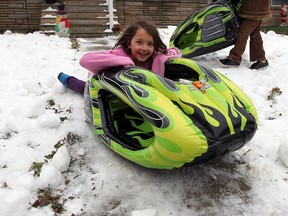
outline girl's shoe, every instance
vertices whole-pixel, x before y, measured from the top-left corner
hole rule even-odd
[[[62,72],[61,71],[58,75],[58,77],[57,77],[60,82],[66,87],[68,86],[68,81],[71,76],[66,74]]]

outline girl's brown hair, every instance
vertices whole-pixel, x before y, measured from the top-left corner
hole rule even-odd
[[[122,34],[113,48],[114,49],[120,47],[122,47],[126,53],[130,55],[131,51],[128,46],[130,42],[137,32],[138,29],[143,28],[149,34],[153,37],[155,52],[158,52],[166,54],[167,52],[167,48],[160,37],[159,33],[156,26],[152,21],[145,19],[141,18],[134,23],[129,26]]]

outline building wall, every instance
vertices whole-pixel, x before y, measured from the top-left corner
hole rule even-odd
[[[134,21],[136,17],[146,17],[152,19],[156,23],[158,27],[166,27],[169,25],[177,25],[193,12],[198,10],[198,9],[206,6],[208,1],[206,0],[172,0],[174,1],[168,0],[114,0],[115,8],[117,9],[116,14],[118,18],[119,23],[124,27],[130,24]]]
[[[114,7],[117,11],[116,10],[116,15],[120,24],[121,24],[123,28],[130,24],[138,17],[146,17],[152,19],[156,23],[158,27],[167,27],[168,25],[172,25],[176,26],[180,24],[185,18],[194,12],[205,6],[209,3],[214,2],[211,0],[154,0],[114,0]],[[279,16],[280,6],[272,6],[272,11],[273,17],[268,19],[263,20],[263,25],[276,25],[280,24],[280,20]]]
[[[14,32],[19,32],[23,33],[32,32],[38,30],[40,25],[41,8],[41,4],[45,0],[0,0],[0,34],[9,29]]]
[[[118,18],[118,21],[121,25],[123,29],[137,18],[135,17],[146,17],[152,19],[160,27],[166,27],[169,25],[179,25],[187,16],[201,8],[206,6],[209,0],[131,0],[114,0],[114,9],[116,9],[115,13]],[[0,33],[2,33],[8,29],[17,32],[26,33],[28,32],[39,31],[40,27],[41,11],[41,4],[46,2],[46,0],[0,0]],[[280,6],[273,6],[273,18],[264,21],[263,25],[276,25],[280,23],[279,18],[279,14]],[[66,2],[64,0],[57,2]],[[84,2],[86,0],[78,0]]]
[[[264,20],[263,21],[262,25],[279,25],[280,23],[280,6],[273,6],[271,7],[272,13],[272,17]]]

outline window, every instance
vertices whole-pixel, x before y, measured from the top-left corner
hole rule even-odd
[[[288,5],[288,0],[272,0],[272,5],[280,5],[280,7],[283,2],[285,4]]]

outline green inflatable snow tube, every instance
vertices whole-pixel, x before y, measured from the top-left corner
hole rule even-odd
[[[160,76],[148,70],[136,67],[122,68],[115,68],[95,75],[87,82],[85,90],[85,107],[86,119],[101,142],[123,157],[144,167],[162,169],[170,169],[180,167],[187,164],[203,163],[213,158],[239,149],[253,137],[257,128],[257,114],[254,106],[249,98],[239,88],[223,75],[194,60],[183,58],[174,58],[165,63],[165,77]]]
[[[239,25],[238,17],[236,12],[239,8],[242,3],[238,1],[233,3],[225,0],[219,0],[193,13],[184,20],[175,30],[172,35],[170,39],[170,47],[176,47],[180,49],[183,57],[190,58],[198,56],[220,50],[234,44],[237,38]]]

